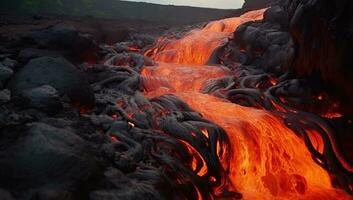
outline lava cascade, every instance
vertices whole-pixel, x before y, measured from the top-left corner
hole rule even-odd
[[[202,88],[207,81],[217,78],[234,75],[231,71],[221,66],[215,66],[205,65],[212,55],[213,51],[224,43],[233,31],[241,24],[248,21],[262,19],[265,10],[257,10],[238,17],[212,22],[202,29],[194,30],[181,39],[169,40],[161,38],[154,47],[145,54],[159,62],[156,66],[144,67],[141,74],[144,78],[145,95],[152,98],[168,94],[173,94],[180,98],[205,118],[221,126],[227,133],[232,147],[229,176],[234,187],[243,195],[244,199],[352,199],[348,195],[332,186],[330,176],[325,170],[315,163],[302,138],[295,132],[287,127],[281,118],[268,111],[241,106],[211,95],[202,93]],[[317,149],[322,151],[323,142],[314,130],[309,130],[310,138]]]
[[[202,29],[195,29],[191,31],[182,38],[177,40],[161,37],[158,41],[154,48],[152,48],[146,52],[146,56],[147,55],[154,59],[158,61],[171,63],[188,64],[196,64],[200,65],[204,64],[209,60],[212,55],[213,51],[218,47],[226,43],[228,38],[234,31],[236,27],[246,22],[254,20],[261,20],[263,17],[262,13],[266,10],[265,9],[257,11],[252,11],[243,15],[240,17],[230,18],[212,22],[207,25]]]

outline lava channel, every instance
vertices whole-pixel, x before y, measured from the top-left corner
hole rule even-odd
[[[184,37],[176,40],[166,40],[161,38],[154,48],[150,49],[146,54],[158,62],[156,66],[144,67],[141,73],[144,81],[145,95],[151,98],[167,94],[175,95],[184,101],[197,112],[201,113],[203,117],[219,125],[227,132],[232,148],[230,164],[229,178],[237,190],[242,194],[244,199],[256,200],[273,199],[351,199],[346,193],[332,186],[329,174],[325,170],[315,163],[302,138],[284,124],[283,120],[270,112],[254,108],[244,107],[202,92],[200,92],[205,82],[212,79],[232,75],[231,71],[221,66],[215,66],[205,65],[216,48],[223,44],[236,28],[243,23],[254,20],[261,20],[265,10],[259,10],[250,12],[239,17],[212,22],[203,29],[193,30]],[[316,143],[319,147],[322,142],[318,139]]]

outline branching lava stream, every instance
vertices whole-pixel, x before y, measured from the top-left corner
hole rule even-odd
[[[144,78],[145,95],[152,98],[167,94],[173,94],[185,101],[190,107],[203,115],[203,117],[219,125],[226,131],[232,146],[229,177],[234,187],[242,194],[244,199],[328,199],[351,199],[348,195],[332,186],[329,174],[314,161],[303,140],[300,136],[286,126],[282,119],[267,111],[241,106],[208,94],[203,94],[201,90],[205,82],[212,79],[233,75],[230,70],[221,66],[211,66],[205,65],[213,52],[217,47],[224,43],[237,26],[247,21],[261,19],[264,9],[248,13],[238,18],[234,18],[213,22],[201,30],[194,30],[182,39],[166,42],[162,40],[152,49],[147,52],[149,56],[160,62],[158,66],[146,67],[140,72]],[[315,136],[315,131],[311,131],[311,138],[318,149],[323,145],[321,139]]]

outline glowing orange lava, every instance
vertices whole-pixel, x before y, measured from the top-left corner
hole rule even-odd
[[[246,22],[256,20],[261,20],[263,17],[263,13],[265,9],[262,10],[249,12],[239,17],[230,18],[209,23],[205,28],[201,29],[196,29],[188,33],[186,36],[179,40],[169,40],[165,38],[159,39],[155,47],[146,52],[146,55],[150,56],[154,59],[158,61],[171,63],[194,64],[205,64],[210,58],[214,50],[218,47],[225,43],[235,30],[238,26]]]
[[[279,199],[326,199],[352,199],[342,191],[332,187],[328,173],[314,162],[302,139],[286,126],[281,119],[266,111],[237,105],[222,99],[206,94],[202,94],[200,90],[206,80],[231,75],[230,71],[219,66],[196,65],[206,63],[213,50],[223,43],[225,38],[239,25],[245,21],[261,19],[264,9],[246,14],[239,18],[234,18],[212,22],[202,30],[194,30],[184,38],[165,44],[163,49],[153,50],[155,53],[152,57],[158,61],[180,64],[171,64],[161,63],[157,66],[144,68],[142,73],[144,77],[145,94],[149,97],[155,97],[166,94],[173,94],[179,97],[195,110],[201,113],[203,117],[219,125],[226,131],[231,142],[232,154],[229,177],[237,190],[243,195],[244,199],[256,200]],[[321,138],[313,131],[309,131],[310,138],[317,149],[321,152],[323,146]],[[186,145],[191,152],[195,153],[191,146]],[[203,134],[208,135],[207,130],[201,130]]]

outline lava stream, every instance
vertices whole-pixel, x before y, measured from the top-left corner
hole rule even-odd
[[[173,63],[192,64],[197,64],[201,65],[206,63],[210,58],[214,50],[218,47],[225,43],[238,26],[246,22],[256,20],[261,20],[263,17],[263,13],[266,9],[256,11],[252,11],[243,15],[240,17],[230,18],[209,23],[205,28],[201,29],[196,29],[191,31],[185,36],[179,40],[170,40],[166,38],[160,38],[156,46],[148,51],[147,50],[146,55],[156,60],[163,62]]]
[[[148,52],[154,60],[161,61],[157,66],[143,68],[141,73],[144,78],[145,95],[149,97],[156,97],[166,94],[173,94],[179,97],[195,110],[202,114],[205,118],[221,126],[227,133],[232,147],[229,177],[232,183],[245,199],[352,199],[342,191],[333,188],[328,173],[313,161],[312,157],[304,143],[303,139],[285,125],[281,119],[266,111],[237,105],[222,99],[200,92],[205,81],[216,78],[232,75],[230,70],[217,66],[200,65],[206,63],[212,53],[229,35],[238,25],[247,21],[261,19],[264,10],[250,12],[240,17],[217,21],[211,23],[203,29],[193,31],[184,38],[164,44],[157,44],[155,48]],[[320,146],[321,140],[315,143]],[[311,137],[315,138],[314,130]]]

